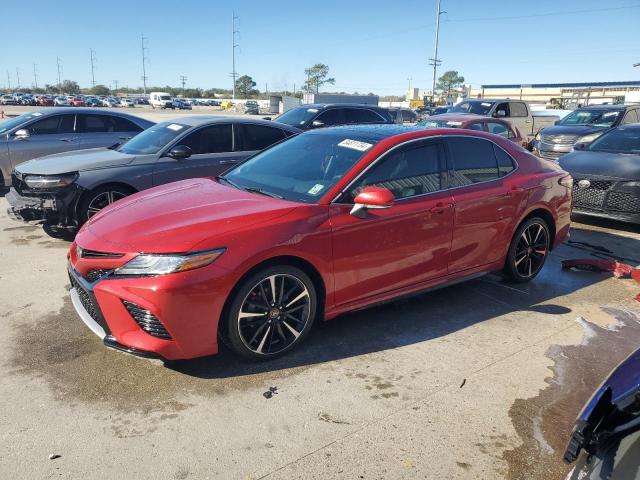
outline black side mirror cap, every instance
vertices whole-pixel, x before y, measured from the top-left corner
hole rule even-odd
[[[191,148],[185,145],[177,145],[170,150],[166,155],[171,158],[178,160],[189,158],[192,154]]]

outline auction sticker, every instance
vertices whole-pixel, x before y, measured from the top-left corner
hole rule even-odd
[[[310,189],[309,189],[307,193],[311,195],[317,195],[324,187],[324,185],[320,184],[316,184]]]
[[[355,140],[349,139],[345,139],[337,145],[340,146],[356,150],[364,152],[365,151],[372,147],[372,144]]]
[[[175,124],[171,124],[166,127],[167,128],[176,131],[178,131],[182,129],[184,127],[181,125]]]

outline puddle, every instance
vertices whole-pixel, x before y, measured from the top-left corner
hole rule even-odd
[[[546,355],[554,361],[553,376],[545,380],[549,385],[533,398],[516,400],[509,412],[514,426],[523,443],[520,447],[504,452],[503,458],[508,464],[507,478],[511,480],[550,479],[564,479],[570,468],[562,460],[569,436],[581,408],[614,367],[636,349],[640,343],[640,313],[606,306],[594,313],[595,322],[581,316],[578,320],[584,327],[584,337],[580,345],[551,346]],[[604,317],[608,317],[609,322],[604,322]]]
[[[13,374],[27,375],[45,379],[58,401],[72,405],[76,403],[98,403],[123,413],[134,412],[153,414],[177,412],[188,408],[194,395],[206,397],[226,395],[233,392],[255,388],[258,396],[262,394],[265,383],[276,384],[277,380],[303,371],[306,367],[283,368],[277,364],[249,364],[227,353],[191,361],[175,362],[165,365],[160,362],[136,357],[106,348],[97,336],[92,334],[77,316],[67,296],[62,309],[57,313],[37,319],[37,323],[22,323],[14,327],[15,340],[10,365]]]

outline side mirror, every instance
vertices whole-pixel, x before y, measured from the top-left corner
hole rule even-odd
[[[556,120],[555,122],[554,120],[554,125],[558,125],[560,122],[560,120]]]
[[[359,218],[365,218],[368,209],[385,209],[391,207],[395,199],[393,193],[388,189],[381,187],[366,187],[358,194],[354,200],[354,205],[350,213],[352,215]]]
[[[19,140],[25,140],[29,138],[30,137],[30,133],[28,129],[19,129],[14,133],[14,137]]]
[[[170,150],[166,155],[171,158],[178,160],[189,158],[192,154],[191,148],[185,145],[177,145]]]
[[[506,111],[504,110],[497,110],[494,116],[497,118],[502,118],[506,117]]]
[[[311,128],[320,128],[325,126],[324,122],[323,122],[319,120],[314,120],[311,124]]]
[[[588,146],[588,143],[583,142],[579,142],[573,145],[573,150],[579,151],[586,150]]]
[[[269,121],[273,119],[270,117],[261,117],[265,120],[268,120]]]

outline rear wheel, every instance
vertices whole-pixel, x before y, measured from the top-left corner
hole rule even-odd
[[[550,236],[549,227],[545,220],[538,217],[534,217],[527,220],[519,227],[514,236],[509,248],[504,270],[507,276],[512,280],[516,282],[527,282],[533,279],[541,270],[545,262],[549,252],[550,246]]]
[[[243,282],[234,297],[225,319],[224,332],[228,345],[237,353],[246,358],[263,360],[277,357],[289,351],[300,343],[308,333],[313,323],[317,307],[316,290],[312,281],[301,269],[287,265],[281,265],[267,268],[254,274]]]
[[[133,193],[133,191],[125,187],[116,185],[112,186],[106,185],[108,186],[100,187],[88,193],[82,201],[81,201],[78,212],[78,219],[79,225],[83,224],[90,218],[97,213],[103,208],[118,200],[126,197]]]

